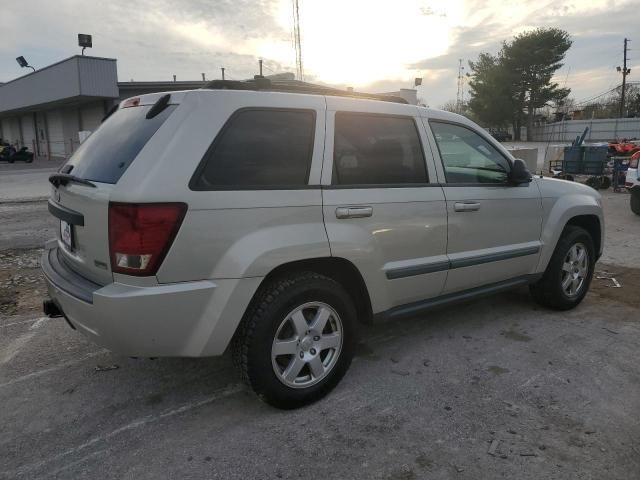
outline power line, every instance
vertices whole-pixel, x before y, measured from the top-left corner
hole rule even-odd
[[[575,103],[575,106],[583,105],[584,104],[589,103],[602,97],[614,91],[620,87],[620,85],[618,85],[604,92]]]
[[[621,88],[621,84],[620,84],[604,92],[576,103],[575,102],[575,106],[583,105],[589,103],[602,97],[617,90],[617,89]],[[629,81],[625,83],[627,86],[636,85],[640,85],[640,81]]]

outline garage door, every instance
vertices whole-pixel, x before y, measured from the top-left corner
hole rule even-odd
[[[0,138],[4,141],[9,141],[9,130],[8,119],[0,119]]]
[[[28,147],[30,151],[33,151],[36,137],[35,131],[33,114],[29,114],[27,115],[23,115],[20,119],[22,131],[22,135],[23,145]]]
[[[105,114],[104,110],[104,106],[102,102],[98,102],[93,104],[82,107],[81,113],[82,117],[82,124],[83,130],[94,131],[100,124]]]
[[[47,112],[46,116],[47,120],[48,138],[49,139],[51,156],[56,157],[65,157],[65,149],[62,119],[61,112],[53,112]]]
[[[16,117],[10,118],[2,119],[2,124],[3,140],[13,144],[20,141],[20,137],[19,124]]]

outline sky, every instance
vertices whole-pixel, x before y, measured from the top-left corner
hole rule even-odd
[[[371,92],[383,92],[412,87],[414,77],[424,78],[417,97],[430,106],[439,107],[456,97],[459,58],[468,71],[467,62],[482,52],[497,53],[502,42],[519,33],[538,27],[558,27],[568,31],[574,40],[563,65],[556,75],[556,81],[572,90],[572,97],[579,101],[613,88],[622,81],[615,67],[622,64],[623,38],[631,38],[628,66],[632,69],[629,80],[640,80],[640,0],[611,1],[601,0],[534,0],[530,1],[478,0],[299,0],[303,62],[306,80]],[[258,59],[263,59],[266,74],[295,70],[295,55],[292,40],[292,0],[2,0],[2,33],[0,39],[0,83],[27,74],[14,60],[21,54],[37,69],[78,53],[77,33],[93,34],[93,47],[86,54],[117,59],[119,81],[170,80],[175,74],[178,80],[198,80],[204,72],[208,79],[220,78],[220,67],[225,67],[227,78],[244,79],[257,73]]]

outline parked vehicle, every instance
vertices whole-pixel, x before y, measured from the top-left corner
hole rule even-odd
[[[634,154],[629,161],[629,165],[626,172],[625,186],[630,194],[630,208],[636,215],[640,215],[640,170],[639,166],[640,158],[640,151]]]
[[[50,299],[44,302],[45,314],[64,315],[70,325],[102,346],[125,355],[140,357],[178,356],[195,357],[221,355],[229,346],[244,378],[261,398],[279,408],[293,408],[321,398],[341,380],[353,358],[359,324],[420,314],[432,307],[528,284],[537,302],[555,309],[571,309],[580,303],[589,288],[595,262],[601,256],[604,226],[599,193],[587,186],[549,178],[531,177],[523,161],[515,158],[483,129],[460,115],[396,102],[319,93],[283,92],[263,83],[215,82],[202,90],[143,95],[126,101],[84,142],[59,173],[53,175],[49,211],[61,221],[58,238],[47,243],[42,262]]]
[[[511,141],[512,140],[512,136],[511,135],[508,131],[499,129],[490,129],[488,130],[492,137],[501,142]]]
[[[16,151],[15,147],[10,145],[8,146],[0,146],[0,161],[6,161],[9,163],[13,163],[17,161],[22,161],[28,163],[33,162],[33,153],[28,151],[28,147],[22,147]]]

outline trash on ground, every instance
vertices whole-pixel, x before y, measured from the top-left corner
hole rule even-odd
[[[97,365],[94,369],[95,372],[101,372],[115,370],[120,368],[119,365],[115,364],[106,366],[101,365]]]
[[[615,277],[616,274],[611,272],[603,271],[597,271],[596,274],[596,279],[603,280],[609,280],[614,284],[612,285],[606,285],[607,287],[612,288],[621,288],[622,286],[619,282]]]
[[[495,456],[497,448],[500,442],[499,440],[495,439],[491,442],[491,444],[487,452],[490,455]]]
[[[608,279],[613,278],[616,274],[611,272],[605,271],[596,271],[596,278],[599,279]]]
[[[615,279],[617,278],[611,278],[611,282],[612,281],[614,285],[609,285],[610,288],[620,288],[623,286]]]

